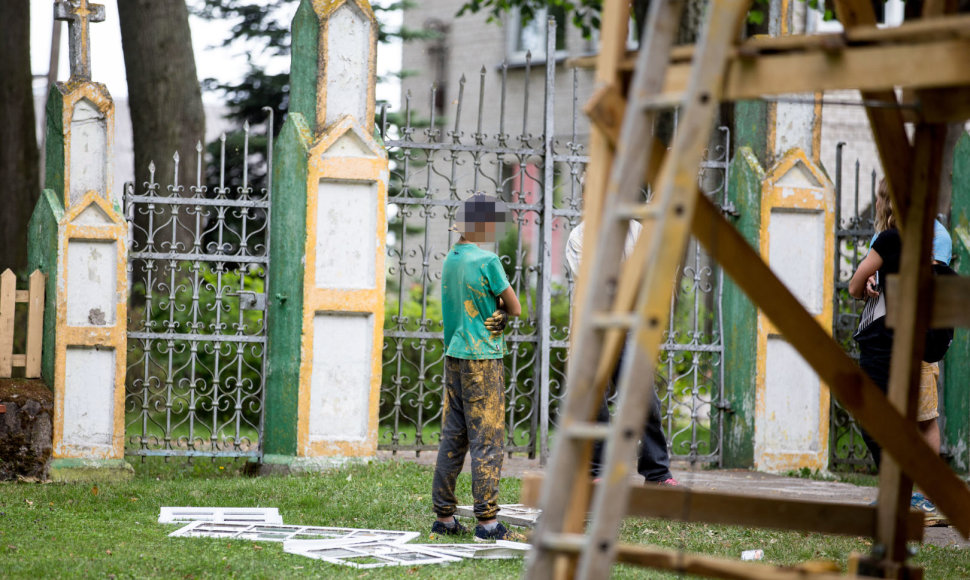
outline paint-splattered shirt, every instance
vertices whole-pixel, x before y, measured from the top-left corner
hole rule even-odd
[[[499,259],[494,253],[486,251],[471,243],[462,243],[453,245],[444,262],[442,274],[442,305],[445,347],[447,356],[467,360],[503,358],[507,351],[504,335],[494,336],[484,327],[484,322],[496,308],[498,296],[510,285]]]

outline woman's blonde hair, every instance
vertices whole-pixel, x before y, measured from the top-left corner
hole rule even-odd
[[[874,224],[876,232],[880,232],[896,227],[887,181],[883,177],[880,181],[877,189],[876,196],[882,203],[877,203],[874,209],[875,215],[875,219]]]

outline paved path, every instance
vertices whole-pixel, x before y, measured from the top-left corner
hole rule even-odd
[[[702,469],[691,470],[687,464],[675,465],[672,473],[681,483],[693,489],[763,497],[774,497],[838,503],[871,503],[876,497],[877,491],[875,487],[857,486],[852,484],[791,477],[745,470],[729,469],[720,470]],[[970,547],[970,542],[962,538],[952,527],[926,528],[924,542],[939,546]],[[503,466],[503,477],[519,477],[528,472],[543,472],[539,461],[517,456],[512,458],[506,457]],[[422,452],[418,458],[411,452],[400,452],[396,456],[384,451],[378,453],[382,459],[396,458],[400,460],[411,461],[427,465],[435,465],[436,452]],[[466,457],[465,471],[469,471],[469,464]]]

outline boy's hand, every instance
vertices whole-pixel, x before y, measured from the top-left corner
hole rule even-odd
[[[508,319],[508,315],[504,310],[496,309],[484,322],[486,329],[490,331],[493,337],[501,335],[506,327]]]

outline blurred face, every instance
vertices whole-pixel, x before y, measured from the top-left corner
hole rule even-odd
[[[465,238],[470,241],[476,243],[487,243],[496,241],[497,224],[494,222],[467,222],[462,224]]]

